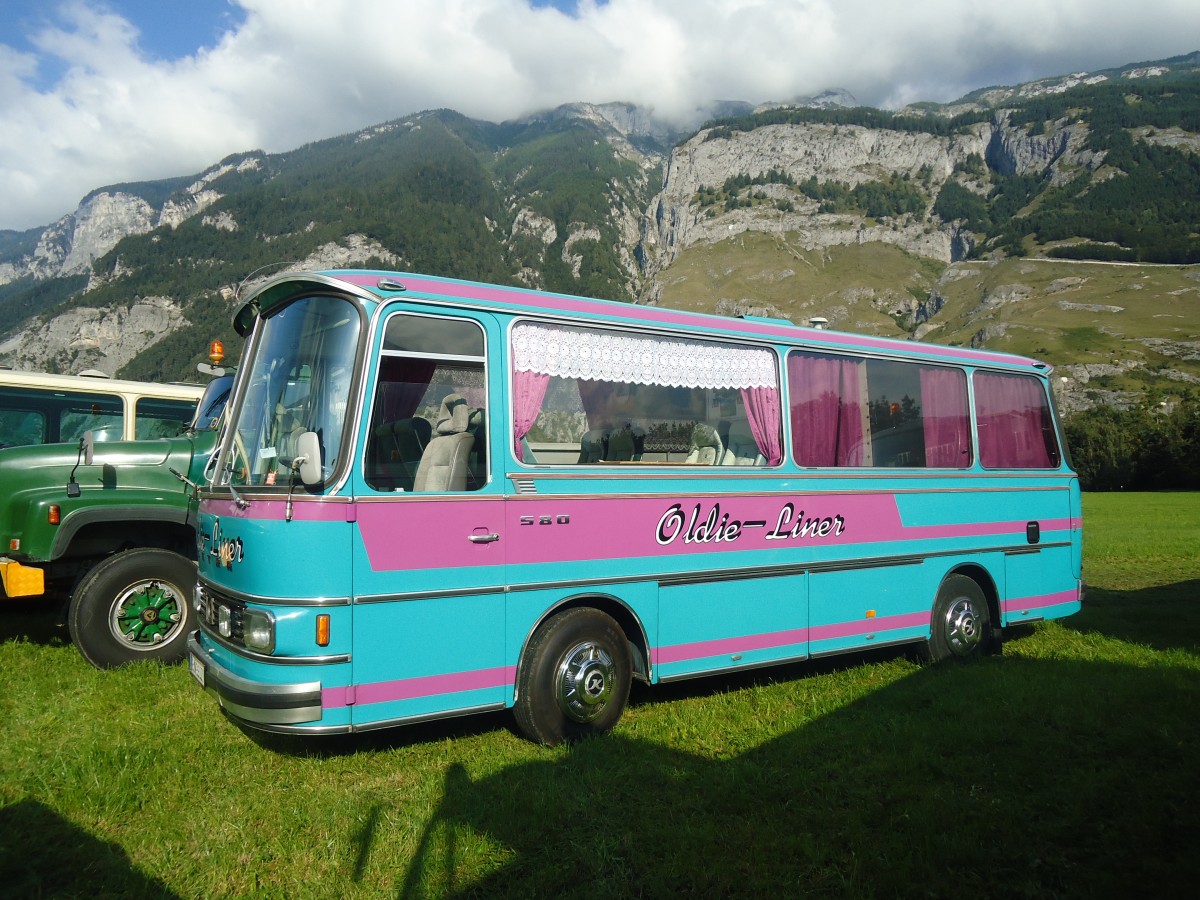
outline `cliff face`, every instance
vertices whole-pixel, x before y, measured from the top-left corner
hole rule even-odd
[[[76,210],[46,228],[32,253],[0,265],[0,285],[31,276],[38,280],[90,273],[93,261],[112,250],[123,238],[147,233],[160,226],[176,227],[189,218],[203,212],[224,195],[212,184],[225,175],[257,169],[261,164],[261,154],[252,154],[213,166],[182,191],[175,192],[157,207],[141,196],[115,189],[98,190],[85,198]]]
[[[0,345],[0,352],[14,368],[34,371],[41,370],[72,372],[93,368],[112,375],[138,354],[185,324],[186,320],[177,303],[166,297],[147,297],[125,308],[98,308],[79,307],[19,331]]]
[[[672,151],[665,165],[663,187],[646,213],[639,252],[646,281],[641,296],[652,303],[661,291],[660,275],[690,246],[721,241],[747,231],[788,234],[804,249],[876,242],[894,244],[916,255],[950,263],[965,257],[974,239],[955,222],[944,222],[931,211],[939,191],[952,177],[981,194],[986,188],[959,175],[975,155],[1001,174],[1049,174],[1054,181],[1066,181],[1082,168],[1096,169],[1104,155],[1082,149],[1088,135],[1085,126],[1062,122],[1042,134],[1032,135],[1025,128],[1010,125],[1008,113],[999,113],[990,121],[949,136],[820,123],[770,125],[721,137],[706,129]],[[822,213],[819,204],[803,195],[794,185],[815,178],[818,183],[839,183],[849,188],[870,182],[906,179],[924,184],[930,201],[923,214],[874,220],[863,215]],[[770,203],[725,211],[700,203],[701,188],[718,188],[733,175],[761,178],[772,170],[785,172],[791,184],[767,184],[758,189]]]

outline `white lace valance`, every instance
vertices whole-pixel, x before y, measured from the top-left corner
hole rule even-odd
[[[777,384],[774,354],[767,349],[735,346],[677,338],[635,335],[622,332],[598,331],[533,323],[519,323],[512,330],[513,365],[516,370],[589,380],[678,387],[682,386],[713,389],[775,388]]]

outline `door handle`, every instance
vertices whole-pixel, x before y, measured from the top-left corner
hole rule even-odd
[[[468,540],[474,543],[481,544],[494,542],[500,540],[500,535],[497,533],[489,533],[485,534],[473,534],[468,536]]]

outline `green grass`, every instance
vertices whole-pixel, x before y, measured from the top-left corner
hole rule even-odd
[[[1008,637],[1003,654],[966,665],[921,666],[900,655],[879,654],[639,691],[615,733],[571,748],[543,749],[519,739],[501,714],[317,742],[242,732],[224,717],[181,668],[144,665],[102,674],[92,669],[28,607],[0,619],[0,895],[13,896],[588,896],[710,896],[1101,897],[1191,895],[1200,872],[1200,498],[1193,494],[1085,496],[1085,573],[1091,590],[1082,614]]]

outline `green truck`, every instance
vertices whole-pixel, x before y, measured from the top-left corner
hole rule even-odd
[[[103,669],[142,659],[176,662],[185,656],[186,634],[194,628],[191,596],[196,579],[195,486],[204,480],[204,469],[217,440],[216,423],[231,390],[232,374],[219,374],[208,384],[191,424],[179,437],[95,442],[90,433],[77,442],[0,448],[0,605],[8,599],[38,597],[65,602],[67,623],[72,641],[88,662]]]

